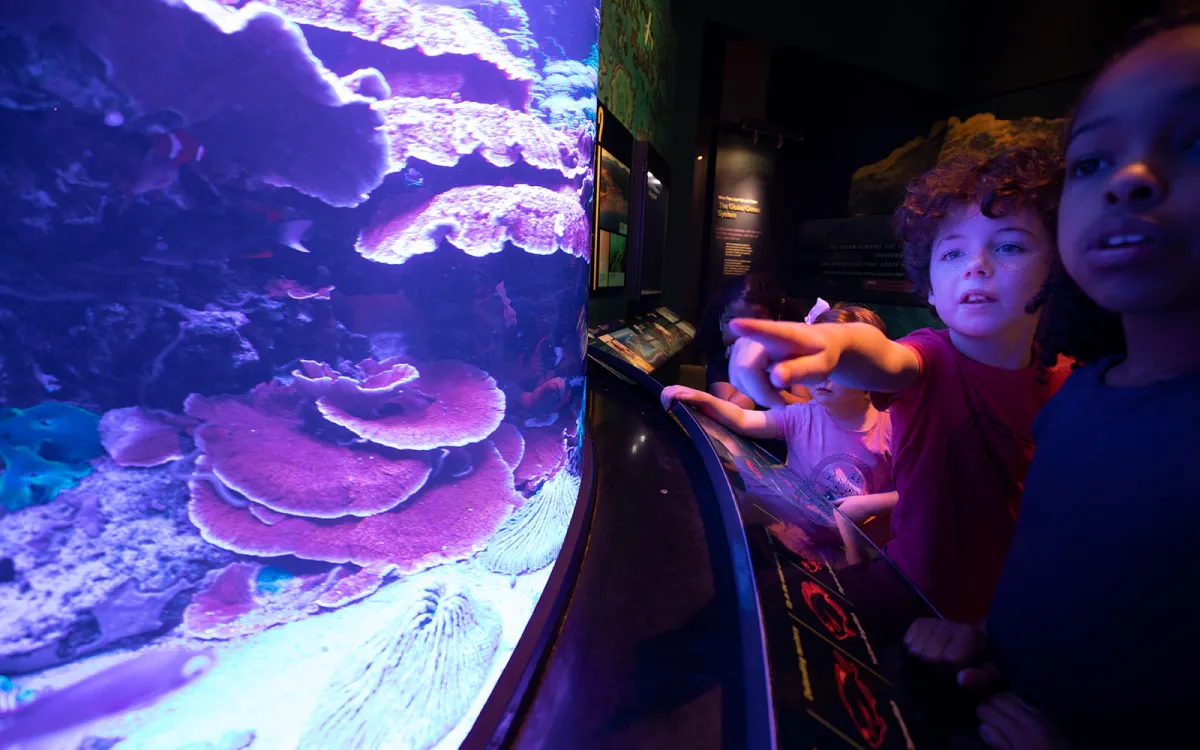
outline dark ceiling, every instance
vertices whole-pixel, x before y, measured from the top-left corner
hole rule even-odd
[[[980,4],[964,0],[836,0],[818,3],[801,0],[677,0],[678,11],[729,27],[749,36],[888,74],[896,79],[963,100],[980,99],[1011,91],[1086,74],[1100,65],[1127,28],[1139,19],[1161,11],[1164,0],[1009,0]]]

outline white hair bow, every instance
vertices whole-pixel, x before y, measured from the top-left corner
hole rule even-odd
[[[818,298],[816,302],[805,317],[804,322],[807,324],[812,325],[818,316],[831,309],[831,305],[822,298]]]

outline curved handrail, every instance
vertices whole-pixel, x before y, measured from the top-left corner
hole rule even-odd
[[[745,681],[746,748],[765,750],[776,748],[776,725],[766,647],[766,637],[749,548],[742,517],[732,486],[717,454],[700,424],[687,409],[675,403],[669,411],[681,425],[699,454],[718,500],[718,507],[734,571],[741,639],[740,648]],[[604,351],[589,348],[588,355],[617,374],[650,390],[656,397],[664,387],[649,374]]]

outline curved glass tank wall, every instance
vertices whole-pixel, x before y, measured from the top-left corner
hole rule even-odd
[[[0,461],[0,746],[74,748],[454,748],[466,736],[527,623],[562,544],[579,490],[599,0],[221,0],[39,0],[2,4],[0,24]]]

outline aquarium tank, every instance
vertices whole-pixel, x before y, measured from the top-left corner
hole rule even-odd
[[[0,724],[0,748],[456,748],[467,735],[526,626],[559,553],[579,495],[600,0],[38,0],[0,5]]]

